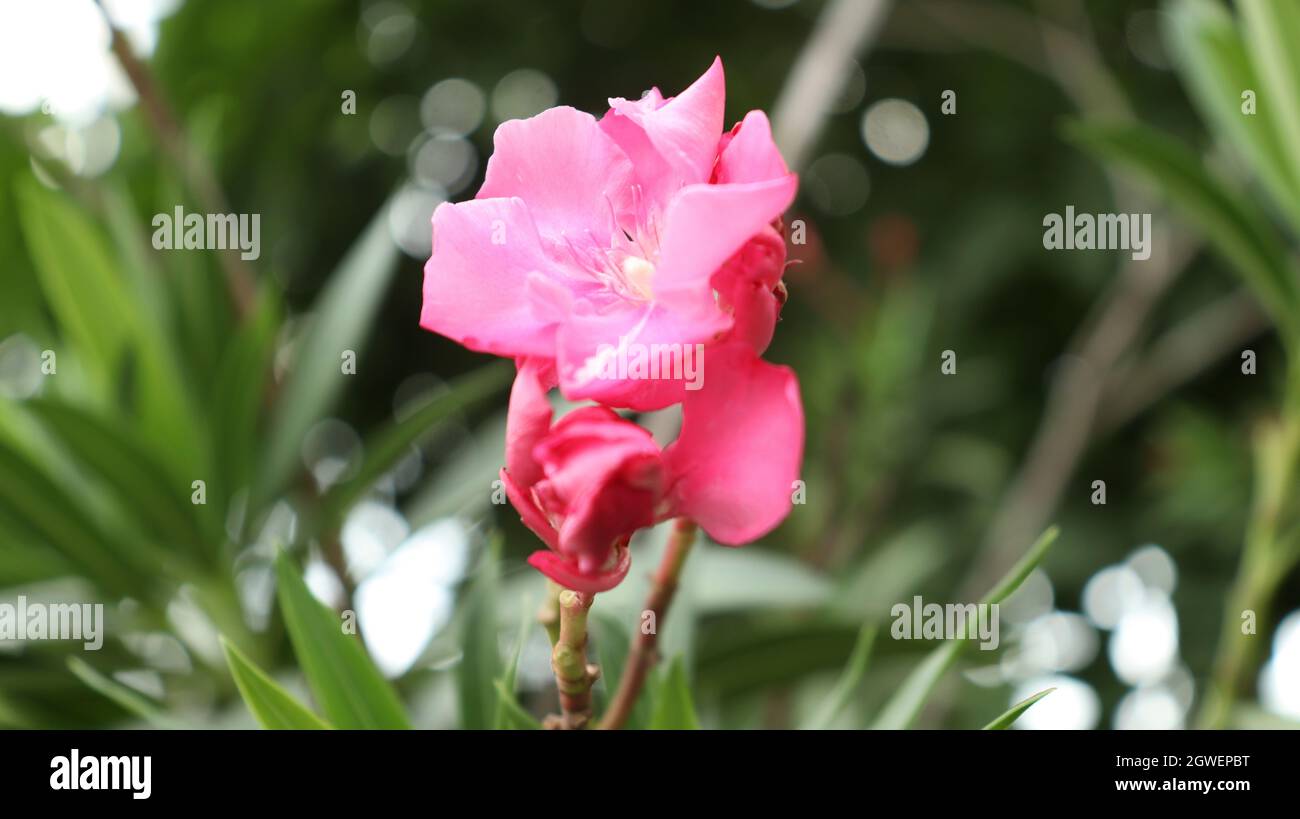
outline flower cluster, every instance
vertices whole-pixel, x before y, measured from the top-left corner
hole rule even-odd
[[[565,587],[592,594],[616,586],[629,570],[628,541],[635,531],[671,517],[689,516],[720,544],[740,545],[767,533],[787,515],[802,456],[803,416],[797,382],[791,370],[762,361],[784,299],[785,241],[778,226],[798,187],[773,142],[767,117],[755,110],[724,134],[724,78],[720,59],[705,74],[672,99],[653,89],[637,101],[615,98],[601,119],[565,106],[498,127],[484,183],[475,200],[439,206],[433,216],[433,252],[425,268],[421,325],[471,349],[514,358],[518,369],[509,404],[503,485],[523,520],[550,548],[532,555],[529,563]],[[646,411],[681,405],[683,427],[675,441],[661,449],[648,432],[611,409]],[[698,349],[695,374],[678,367],[611,367],[611,358],[626,363],[631,350],[667,357],[686,348]],[[546,393],[556,387],[569,400],[593,402],[554,422]]]

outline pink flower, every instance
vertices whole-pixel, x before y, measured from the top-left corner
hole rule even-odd
[[[731,342],[712,351],[715,374],[703,390],[688,392],[683,405],[683,426],[678,438],[661,452],[647,431],[602,406],[577,409],[553,425],[546,393],[555,380],[554,366],[536,359],[522,359],[511,397],[507,430],[507,466],[500,473],[509,498],[524,522],[550,549],[533,553],[528,562],[561,585],[590,594],[619,584],[629,570],[628,540],[637,530],[675,516],[691,517],[720,544],[740,545],[763,535],[787,516],[802,454],[803,418],[796,380],[790,370],[762,362],[745,343]]]
[[[515,358],[519,368],[510,400],[503,485],[522,519],[549,547],[531,556],[530,563],[567,588],[592,593],[614,587],[629,571],[628,541],[636,531],[671,517],[689,516],[718,542],[737,546],[767,533],[787,515],[803,452],[803,415],[794,373],[762,361],[784,299],[785,242],[776,225],[798,186],[774,144],[766,116],[755,110],[724,135],[723,66],[717,61],[678,97],[666,98],[654,88],[639,100],[612,99],[602,120],[564,106],[499,126],[484,183],[475,200],[439,206],[433,215],[434,249],[426,267],[421,325],[476,350]],[[707,376],[675,371],[650,377],[609,367],[635,347],[706,350]],[[610,406],[649,411],[681,403],[683,426],[677,439],[662,450],[645,430],[613,413]],[[598,401],[554,423],[546,393],[557,386],[568,399]]]
[[[528,119],[505,122],[498,128],[484,183],[475,200],[439,206],[433,215],[434,251],[426,266],[421,325],[479,351],[554,362],[561,391],[568,397],[642,410],[662,408],[684,399],[685,378],[609,378],[606,362],[631,346],[710,344],[736,335],[761,353],[769,342],[779,305],[774,292],[784,266],[785,244],[771,225],[792,201],[797,184],[776,150],[765,115],[752,111],[730,132],[723,135],[724,83],[721,61],[717,59],[707,72],[677,97],[665,99],[656,88],[637,101],[614,99],[602,120],[563,106]]]

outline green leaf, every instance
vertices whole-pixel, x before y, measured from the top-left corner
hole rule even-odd
[[[461,642],[462,658],[457,668],[457,682],[462,727],[468,729],[490,729],[494,724],[498,698],[494,692],[494,683],[500,675],[500,659],[498,649],[497,594],[499,582],[500,539],[493,540],[475,577],[471,582],[462,604]]]
[[[609,700],[618,689],[629,651],[631,639],[626,627],[619,619],[594,607],[588,618],[589,633],[594,639],[593,653],[595,662],[600,666],[601,674],[596,684],[596,692],[600,705],[607,706]],[[639,696],[636,701],[624,727],[630,730],[644,729],[648,724],[650,713],[649,696]]]
[[[874,624],[863,624],[854,647],[844,671],[825,703],[806,727],[813,729],[825,729],[831,727],[837,717],[852,698],[865,674],[869,661],[877,630]]]
[[[494,395],[509,383],[513,375],[513,368],[506,362],[495,362],[451,382],[446,390],[429,399],[400,420],[391,424],[370,438],[363,447],[365,455],[356,476],[331,488],[322,501],[323,525],[327,528],[338,527],[349,508],[383,475],[387,472],[420,441],[440,426],[474,404]]]
[[[258,449],[257,437],[261,409],[268,395],[275,338],[280,325],[282,308],[279,296],[271,286],[263,288],[253,311],[234,333],[221,355],[210,399],[215,408],[209,421],[220,481],[215,486],[209,484],[210,504],[222,510],[234,493],[250,486],[253,480],[253,460]]]
[[[1285,339],[1291,343],[1300,339],[1300,305],[1294,273],[1279,237],[1269,227],[1268,219],[1248,198],[1230,190],[1208,172],[1199,158],[1178,141],[1142,126],[1076,124],[1067,129],[1070,137],[1097,157],[1135,170],[1156,184],[1206,236],[1235,269],[1269,313]]]
[[[231,673],[244,701],[263,728],[271,730],[315,730],[330,729],[329,725],[287,692],[239,651],[237,647],[222,637],[221,642]]]
[[[1238,4],[1244,24],[1245,44],[1261,85],[1251,86],[1257,93],[1261,114],[1272,122],[1289,162],[1292,183],[1300,182],[1300,30],[1300,5],[1292,0],[1241,0]],[[1300,188],[1292,187],[1292,195],[1296,195]]]
[[[181,484],[156,459],[131,428],[109,422],[89,412],[65,403],[44,399],[26,402],[28,409],[65,445],[69,452],[116,496],[119,507],[134,517],[145,529],[169,544],[173,544],[199,554],[203,547],[204,537],[193,514],[194,506],[189,503],[189,484]]]
[[[397,250],[388,232],[387,205],[379,211],[329,279],[315,305],[306,330],[297,341],[292,364],[271,423],[271,430],[255,496],[258,503],[279,491],[293,473],[306,432],[327,414],[349,377],[342,372],[343,353],[350,350],[360,356],[371,325],[396,266]]]
[[[1041,691],[1014,705],[1007,711],[986,725],[982,730],[1004,730],[1008,728],[1026,711],[1033,705],[1056,689],[1052,687]]]
[[[661,683],[657,688],[654,707],[649,726],[650,730],[698,730],[700,726],[697,718],[682,659],[679,655],[673,659]]]
[[[180,729],[186,727],[183,723],[167,715],[161,706],[137,691],[103,674],[77,657],[69,657],[67,663],[70,671],[90,688],[155,727],[166,729]]]
[[[344,729],[375,729],[410,728],[402,705],[396,694],[370,658],[360,640],[343,632],[339,617],[311,594],[290,557],[281,551],[275,561],[279,601],[294,650],[317,702],[331,724]]]
[[[515,695],[515,687],[519,660],[532,628],[536,621],[527,606],[522,606],[521,622],[514,652],[503,674],[495,682],[498,699],[496,711],[493,725],[494,729],[526,729],[539,728],[540,724],[518,704]]]
[[[906,679],[882,709],[873,725],[874,729],[902,729],[908,727],[918,714],[939,681],[954,663],[969,640],[947,640],[934,649]],[[1007,598],[1042,561],[1059,534],[1059,529],[1054,526],[1048,528],[1021,559],[994,588],[981,600],[980,604],[996,604]]]
[[[1182,0],[1173,4],[1168,19],[1169,50],[1175,57],[1201,115],[1218,135],[1241,154],[1284,213],[1300,227],[1300,179],[1289,164],[1282,141],[1270,115],[1243,115],[1241,94],[1248,89],[1257,93],[1257,105],[1279,112],[1262,93],[1263,88],[1240,32],[1233,19],[1219,3],[1208,0]]]
[[[46,190],[31,177],[20,179],[17,188],[24,234],[44,292],[62,332],[82,359],[100,400],[109,399],[128,360],[138,377],[139,416],[143,426],[159,444],[158,452],[179,468],[203,472],[207,454],[200,445],[195,408],[179,385],[184,382],[173,344],[156,318],[140,308],[116,268],[113,258],[96,226],[61,194]]]
[[[106,537],[100,528],[86,513],[82,505],[18,451],[0,441],[0,521],[4,521],[9,535],[20,541],[36,544],[46,544],[59,552],[83,573],[109,591],[137,595],[157,580],[157,555],[142,544],[118,544]]]

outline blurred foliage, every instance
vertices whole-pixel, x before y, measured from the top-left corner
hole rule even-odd
[[[686,2],[400,2],[414,17],[410,44],[373,60],[364,16],[382,4],[189,0],[163,22],[150,70],[235,211],[261,214],[264,244],[252,309],[242,316],[225,289],[226,267],[214,253],[156,253],[147,245],[153,213],[204,210],[195,190],[161,148],[138,105],[120,113],[121,155],[103,177],[77,178],[38,147],[45,114],[0,120],[0,340],[19,334],[57,354],[57,376],[43,378],[37,397],[0,400],[0,596],[105,601],[110,635],[99,653],[52,641],[0,651],[0,726],[245,725],[290,726],[534,727],[555,702],[533,614],[543,585],[522,559],[538,545],[510,508],[491,504],[510,368],[420,330],[421,260],[399,253],[388,236],[388,207],[408,172],[405,159],[376,147],[377,111],[413,111],[435,81],[460,76],[487,90],[521,66],[550,76],[563,104],[600,112],[609,96],[683,88],[720,52],[726,65],[729,124],[752,108],[771,108],[824,3]],[[869,726],[884,714],[895,724],[976,728],[1013,722],[1008,686],[954,674],[923,679],[930,698],[889,705],[904,682],[956,664],[952,647],[868,637],[898,600],[959,600],[992,516],[1028,446],[1070,339],[1116,273],[1114,254],[1048,254],[1041,248],[1042,213],[1114,210],[1107,180],[1060,128],[1101,153],[1145,166],[1222,255],[1197,255],[1143,332],[1153,338],[1246,280],[1287,336],[1295,336],[1296,122],[1245,121],[1224,110],[1252,67],[1239,36],[1255,37],[1278,64],[1259,80],[1274,100],[1296,65],[1283,34],[1256,23],[1243,35],[1208,2],[1181,9],[1170,50],[1138,36],[1149,3],[1088,2],[1050,22],[1089,31],[1101,58],[1152,130],[1087,120],[1059,84],[1004,53],[971,46],[927,23],[926,0],[900,5],[862,63],[865,92],[831,116],[816,151],[856,156],[870,175],[866,205],[841,214],[808,192],[825,181],[808,172],[794,215],[809,223],[810,243],[792,249],[788,301],[770,355],[798,372],[807,414],[806,501],[765,541],[740,550],[696,549],[664,635],[666,657],[630,724],[644,727]],[[1272,333],[1256,342],[1261,377],[1242,378],[1234,352],[1091,446],[1054,513],[1063,534],[1043,565],[1060,609],[1079,610],[1085,581],[1145,542],[1159,543],[1177,561],[1181,656],[1200,686],[1209,675],[1222,605],[1238,562],[1252,493],[1249,429],[1278,399],[1284,344]],[[454,622],[435,636],[413,668],[390,682],[300,580],[300,566],[323,561],[353,590],[339,535],[350,509],[372,496],[392,500],[413,527],[456,514],[474,531],[474,566],[458,590]],[[635,542],[633,576],[592,610],[593,649],[604,671],[597,700],[614,690],[662,530]],[[918,164],[894,168],[868,154],[858,128],[863,109],[887,96],[913,100],[930,120],[930,145]],[[306,432],[329,417],[361,430],[365,455],[323,493],[300,456]],[[1099,692],[1106,726],[1124,690],[1101,652],[1075,674]],[[1250,169],[1251,188],[1207,168],[1199,152],[1212,141]],[[379,487],[414,449],[426,466],[418,484],[397,492]],[[429,374],[438,388],[394,414],[401,386]],[[278,603],[260,614],[248,577],[274,578]],[[469,137],[480,159],[491,154],[492,113]],[[1002,2],[1021,19],[1054,14],[1049,3]],[[1185,79],[1136,55],[1152,51],[1191,67]],[[1300,588],[1281,585],[1275,611],[1300,607]],[[940,115],[940,92],[959,89],[959,115]],[[958,351],[959,377],[940,375],[941,351]],[[1107,506],[1089,502],[1095,478],[1110,484]],[[358,115],[340,114],[342,90],[356,91]],[[345,350],[357,353],[356,376],[337,369]],[[1252,705],[1249,724],[1277,724]],[[202,479],[207,502],[191,502]]]

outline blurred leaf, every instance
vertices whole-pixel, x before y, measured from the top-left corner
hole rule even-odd
[[[858,638],[845,669],[841,677],[821,708],[806,727],[813,729],[829,729],[853,696],[866,672],[877,630],[875,624],[864,624],[859,633]]]
[[[189,484],[179,485],[155,459],[130,428],[111,424],[91,413],[66,404],[45,399],[27,402],[28,409],[60,439],[74,457],[103,482],[119,501],[118,507],[134,517],[149,531],[161,538],[163,542],[180,546],[193,553],[202,552],[203,535],[198,528],[188,496]]]
[[[986,725],[982,730],[1004,730],[1008,728],[1026,711],[1033,705],[1056,689],[1052,687],[1041,691],[1023,700]]]
[[[390,238],[386,206],[381,208],[329,279],[316,302],[307,329],[296,343],[292,364],[273,415],[267,451],[262,467],[256,497],[259,502],[279,491],[293,472],[305,433],[326,415],[347,380],[341,369],[345,350],[361,355],[372,322],[397,264],[397,250]]]
[[[110,590],[126,594],[138,594],[142,585],[156,581],[157,555],[139,543],[113,544],[86,514],[78,499],[66,493],[43,472],[6,444],[0,441],[0,519],[9,524],[8,532],[22,542],[45,544],[56,549],[86,575]]]
[[[1293,183],[1300,183],[1300,5],[1292,0],[1242,0],[1238,3],[1246,39],[1246,47],[1260,83],[1242,87],[1255,90],[1262,109],[1262,117],[1268,117],[1272,122],[1289,162],[1293,185],[1289,202],[1293,216],[1300,208],[1300,188]],[[1296,220],[1295,227],[1300,231],[1300,220]]]
[[[882,709],[872,728],[877,729],[902,729],[908,727],[918,714],[936,685],[951,666],[969,641],[963,639],[945,640],[935,648],[907,678]],[[985,604],[996,604],[1008,597],[1041,562],[1059,534],[1059,530],[1054,526],[1047,529],[1021,559],[980,603]]]
[[[1076,124],[1067,130],[1073,140],[1100,158],[1135,170],[1152,180],[1185,215],[1201,230],[1236,270],[1270,314],[1285,339],[1294,343],[1300,336],[1300,301],[1297,297],[1295,278],[1283,247],[1264,214],[1248,199],[1228,189],[1208,173],[1199,158],[1176,140],[1141,126]]]
[[[69,657],[67,663],[70,671],[90,688],[155,727],[166,729],[180,729],[186,727],[183,723],[167,715],[162,709],[161,705],[150,700],[139,692],[103,674],[77,657]]]
[[[514,652],[503,674],[494,683],[497,694],[497,705],[493,725],[494,729],[536,729],[542,726],[518,704],[515,693],[518,664],[532,628],[536,620],[526,607],[522,607],[521,622]]]
[[[263,728],[271,730],[322,730],[331,727],[287,692],[240,652],[237,647],[223,637],[221,642],[231,673],[245,703]]]
[[[595,607],[589,615],[588,623],[589,631],[594,640],[594,661],[600,666],[601,674],[596,686],[596,693],[602,706],[607,704],[613,693],[618,690],[630,646],[630,638],[626,626],[618,619]],[[640,696],[636,701],[624,727],[630,730],[644,729],[648,723],[650,707],[647,696]]]
[[[1169,30],[1170,50],[1176,57],[1202,116],[1219,135],[1241,153],[1282,210],[1300,227],[1300,179],[1290,166],[1279,134],[1288,133],[1273,127],[1273,118],[1268,115],[1243,115],[1241,94],[1249,88],[1261,97],[1263,89],[1237,26],[1231,16],[1219,3],[1208,0],[1182,0],[1172,5]],[[1277,111],[1270,94],[1263,106]]]
[[[279,601],[295,652],[318,704],[331,723],[343,729],[410,728],[401,702],[368,655],[360,640],[343,632],[339,617],[311,594],[290,557],[281,550],[275,562]]]
[[[697,548],[687,568],[690,573],[692,602],[700,615],[748,609],[797,608],[814,608],[830,600],[834,587],[828,579],[793,557],[751,546],[745,549]]]
[[[25,235],[47,299],[63,333],[75,347],[101,397],[107,397],[124,363],[130,360],[139,380],[139,418],[158,443],[158,453],[176,468],[202,472],[205,462],[196,429],[196,415],[182,388],[182,370],[174,356],[174,347],[156,318],[139,309],[114,267],[113,258],[95,226],[60,194],[46,190],[32,178],[22,178],[18,184],[21,217]]]
[[[462,603],[461,644],[463,655],[457,670],[457,679],[462,729],[487,729],[493,727],[498,697],[494,694],[494,682],[500,674],[500,659],[498,651],[497,594],[499,579],[500,540],[496,539],[488,548],[477,573],[471,583]]]
[[[680,657],[674,657],[666,672],[661,684],[657,687],[653,713],[648,727],[652,730],[698,730],[700,726],[696,714],[684,667]]]
[[[211,395],[214,407],[210,422],[220,479],[217,486],[209,486],[209,493],[216,496],[215,508],[225,508],[231,496],[241,489],[248,489],[253,479],[253,459],[258,449],[257,440],[259,414],[267,398],[275,339],[280,326],[282,308],[279,296],[271,286],[262,289],[254,310],[233,334],[221,356]]]
[[[497,695],[498,707],[494,728],[498,730],[539,730],[543,727],[540,722],[520,706],[516,699],[515,695],[504,680],[499,679],[494,682],[494,689]]]
[[[470,406],[493,395],[510,382],[514,369],[506,362],[495,362],[451,382],[446,390],[434,396],[400,420],[394,422],[370,438],[363,446],[364,458],[355,477],[332,487],[322,500],[322,514],[326,527],[333,528],[341,523],[347,511],[379,478],[390,470],[422,439],[449,419],[453,418]]]

